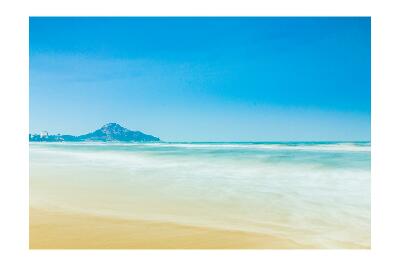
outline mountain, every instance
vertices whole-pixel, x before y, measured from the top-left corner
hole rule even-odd
[[[108,123],[97,130],[93,132],[83,135],[78,136],[66,135],[46,135],[31,135],[30,133],[29,140],[32,141],[52,142],[73,141],[105,141],[103,142],[112,141],[135,142],[149,142],[160,141],[160,139],[151,135],[145,134],[139,131],[132,131],[128,129],[123,127],[116,123]]]
[[[140,142],[149,141],[159,141],[160,139],[156,137],[149,135],[143,133],[139,131],[132,131],[123,127],[116,123],[110,123],[105,125],[99,129],[91,133],[84,135],[78,136],[78,139],[86,141],[136,141]]]

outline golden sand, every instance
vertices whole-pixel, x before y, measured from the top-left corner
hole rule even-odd
[[[30,249],[37,249],[248,249],[271,248],[308,248],[292,241],[263,234],[189,226],[170,223],[119,219],[99,216],[46,210],[35,208],[30,208]]]

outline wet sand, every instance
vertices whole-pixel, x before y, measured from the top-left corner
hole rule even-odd
[[[37,249],[255,249],[268,248],[273,249],[304,248],[312,248],[294,242],[290,240],[282,239],[270,235],[239,231],[223,230],[210,228],[189,226],[155,221],[128,220],[60,211],[53,211],[30,207],[30,249]]]

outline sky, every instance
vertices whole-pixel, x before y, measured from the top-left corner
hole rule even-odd
[[[132,130],[137,130],[159,137],[165,141],[335,141],[370,140],[371,100],[371,66],[370,17],[233,17],[180,17],[130,17],[109,18],[51,17],[31,17],[29,35],[30,133],[37,133],[46,129],[50,134],[71,134],[78,135],[90,132],[109,122],[115,122]]]

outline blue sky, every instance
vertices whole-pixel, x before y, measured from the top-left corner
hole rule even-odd
[[[116,122],[128,128],[155,135],[166,141],[271,141],[332,140],[370,140],[371,91],[370,86],[370,18],[164,18],[47,18],[31,17],[30,24],[30,133],[46,130],[51,133],[82,134],[98,128],[108,122]]]

